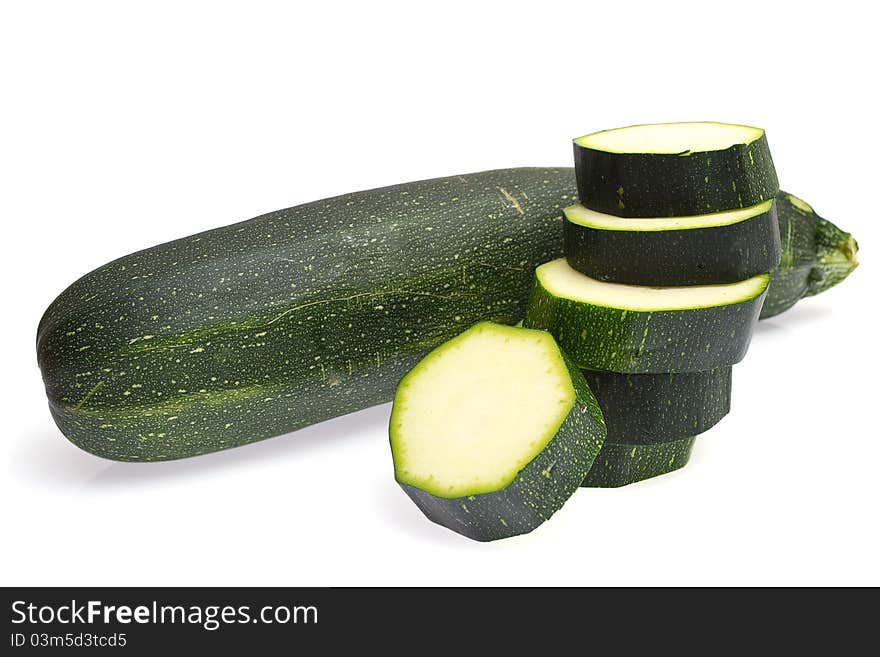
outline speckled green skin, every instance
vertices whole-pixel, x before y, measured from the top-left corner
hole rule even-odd
[[[549,331],[568,355],[581,367],[623,373],[695,372],[733,365],[745,357],[766,291],[751,299],[730,305],[682,310],[656,311],[638,311],[592,305],[555,296],[546,290],[536,277],[522,326]]]
[[[164,244],[116,260],[77,280],[52,303],[39,324],[36,348],[52,413],[63,433],[77,446],[107,459],[149,461],[193,456],[257,441],[390,400],[398,381],[426,352],[481,319],[513,324],[521,317],[535,266],[561,254],[561,208],[575,201],[572,169],[522,169],[487,172],[405,184],[317,201]]]
[[[584,481],[605,440],[606,429],[601,410],[577,366],[564,356],[576,394],[575,404],[555,435],[541,452],[526,465],[509,485],[499,491],[454,498],[442,498],[408,484],[400,484],[403,489],[429,519],[460,534],[479,541],[490,541],[530,532],[547,520],[560,508]]]
[[[842,281],[857,267],[858,244],[852,236],[818,215],[811,207],[796,197],[780,190],[776,202],[782,247],[782,257],[779,266],[771,271],[771,283],[769,292],[761,312],[761,319],[774,316],[790,308],[802,298],[821,293]]]
[[[566,258],[571,267],[597,280],[639,285],[676,286],[731,283],[770,271],[780,263],[781,247],[775,209],[727,226],[657,231],[629,230],[611,230],[585,226],[568,221],[564,221],[564,246]]]
[[[697,215],[752,206],[773,198],[779,189],[777,176],[766,138],[763,134],[759,139],[748,144],[739,144],[722,151],[673,154],[610,153],[574,145],[575,168],[580,201],[587,207],[597,211],[623,217],[663,217]]]
[[[582,484],[584,487],[615,488],[665,474],[684,467],[688,462],[696,437],[689,437],[664,443],[646,444],[605,444],[589,473]]]
[[[730,411],[732,368],[726,367],[704,372],[649,374],[624,374],[587,370],[582,372],[603,411],[608,433],[605,443],[626,444],[645,444],[662,443],[702,433],[720,421]]]

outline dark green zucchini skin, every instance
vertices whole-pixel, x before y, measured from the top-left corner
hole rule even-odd
[[[643,444],[605,444],[582,485],[586,487],[609,488],[619,487],[668,473],[680,469],[688,463],[696,437],[687,437],[665,443]]]
[[[727,415],[730,409],[732,368],[726,367],[704,372],[648,374],[622,374],[584,369],[584,376],[603,411],[608,433],[606,443],[634,445],[661,443],[703,433]]]
[[[806,202],[791,194],[780,190],[776,203],[781,240],[782,256],[779,266],[772,270],[770,290],[761,312],[762,319],[774,316],[790,308],[802,298],[823,292],[844,280],[857,266],[858,245],[853,236],[820,216]]]
[[[565,357],[577,397],[573,408],[547,446],[521,470],[511,484],[498,491],[455,498],[442,498],[407,484],[399,485],[430,520],[474,540],[490,541],[530,532],[550,518],[581,485],[605,442],[606,428],[601,410],[577,366]]]
[[[653,312],[589,306],[553,295],[544,288],[536,277],[523,322],[524,327],[548,330],[563,349],[580,367],[622,373],[642,373],[695,372],[731,366],[744,358],[767,291],[743,302],[717,307]]]
[[[575,166],[579,199],[586,207],[604,213],[624,217],[663,217],[696,215],[752,206],[773,198],[778,190],[778,181],[766,136],[747,144],[737,144],[723,151],[670,154],[609,153],[574,144]]]
[[[639,285],[676,286],[731,283],[770,271],[779,265],[782,251],[775,209],[730,225],[701,228],[657,231],[623,230],[605,230],[564,221],[564,248],[566,258],[571,267],[597,280]]]
[[[561,254],[561,208],[575,200],[571,168],[497,170],[405,184],[318,201],[160,245],[116,260],[78,279],[51,304],[38,326],[37,352],[52,415],[63,433],[76,445],[98,456],[123,461],[152,461],[193,456],[258,441],[392,399],[397,381],[427,352],[481,319],[513,324],[522,316],[535,266]]]

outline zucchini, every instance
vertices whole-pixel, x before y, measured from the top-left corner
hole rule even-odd
[[[674,471],[683,467],[688,463],[696,437],[687,437],[667,442],[648,444],[614,444],[606,443],[583,482],[583,487],[611,488],[623,486]]]
[[[630,126],[586,135],[574,140],[575,170],[580,201],[587,207],[598,212],[625,217],[664,217],[698,215],[754,206],[774,198],[778,190],[778,181],[764,130],[754,127],[708,122],[689,122]]]
[[[626,373],[694,372],[730,366],[738,362],[745,356],[770,278],[766,273],[733,284],[677,287],[647,287],[597,281],[575,271],[561,258],[537,267],[535,274],[535,282],[523,322],[524,327],[548,330],[578,365],[587,368]]]
[[[511,324],[521,318],[535,266],[561,254],[561,208],[573,201],[574,183],[571,169],[523,169],[493,171],[405,184],[318,201],[160,245],[111,262],[78,280],[52,303],[39,324],[36,348],[53,417],[63,433],[76,445],[96,455],[116,460],[150,461],[193,456],[257,441],[390,400],[398,381],[428,351],[477,321],[488,319]]]
[[[530,532],[549,518],[580,486],[604,442],[606,432],[602,414],[579,369],[566,359],[549,333],[482,322],[432,351],[401,380],[395,395],[389,429],[396,481],[430,520],[475,540],[488,541]]]
[[[398,185],[310,203],[153,247],[108,263],[75,282],[50,305],[38,328],[37,352],[52,415],[63,433],[76,445],[102,457],[119,460],[148,461],[193,456],[252,442],[391,400],[397,382],[427,351],[459,333],[462,327],[485,318],[511,324],[522,316],[536,265],[562,256],[561,209],[576,200],[573,168],[525,169],[485,172]],[[790,263],[783,273],[773,275],[765,310],[782,311],[802,296],[819,293],[855,267],[855,243],[849,235],[809,213],[788,212],[780,194],[780,217],[789,221],[783,241]],[[802,244],[799,237],[804,232],[812,237]]]
[[[761,318],[772,317],[790,308],[802,298],[822,293],[845,279],[857,266],[858,245],[853,236],[816,214],[812,207],[800,198],[786,192],[779,192],[776,203],[782,246],[782,257],[779,266],[771,271],[770,289],[761,312]]]
[[[731,283],[770,271],[780,263],[781,253],[780,236],[773,199],[749,208],[689,217],[649,218],[622,218],[593,211],[579,204],[565,208],[564,237],[565,256],[570,266],[580,272],[598,280],[639,285],[674,286]]]
[[[613,487],[622,486],[678,469],[686,465],[696,436],[708,430],[723,418],[730,410],[732,367],[727,367],[703,372],[656,374],[621,374],[583,369],[583,374],[603,413],[607,429],[606,441],[582,485],[588,487]]]
[[[603,413],[607,428],[606,444],[646,444],[659,443],[703,433],[720,421],[730,411],[732,367],[726,367],[702,372],[647,374],[622,374],[584,369],[583,374]]]

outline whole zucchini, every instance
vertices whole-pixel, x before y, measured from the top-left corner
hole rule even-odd
[[[61,431],[76,445],[105,459],[151,461],[193,456],[261,440],[392,399],[398,380],[428,352],[479,320],[513,323],[522,317],[536,266],[562,255],[562,209],[577,200],[573,168],[500,170],[410,183],[313,202],[156,246],[108,263],[72,284],[49,306],[38,327],[37,351],[52,414]],[[845,273],[837,263],[800,250],[790,258],[811,261],[806,275],[831,266],[822,288],[771,283],[766,305],[786,307],[841,280]],[[806,215],[792,215],[792,230],[816,234],[816,222]],[[793,243],[783,235],[783,266]]]

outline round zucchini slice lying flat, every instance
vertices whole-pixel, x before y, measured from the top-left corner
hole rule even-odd
[[[645,218],[623,218],[594,211],[579,204],[564,209],[564,252],[569,265],[580,272],[599,280],[639,285],[674,286],[731,283],[770,271],[779,265],[782,252],[774,201],[770,200],[749,208],[687,217]]]
[[[773,198],[778,190],[778,181],[766,137],[762,128],[711,122],[689,122],[639,125],[593,133],[574,140],[575,169],[580,200],[586,207],[603,213],[626,217],[653,217],[697,215],[753,206]]]
[[[397,388],[390,423],[390,438],[396,481],[430,520],[470,538],[485,541],[527,533],[548,519],[579,487],[604,443],[606,432],[602,414],[579,369],[564,356],[549,333],[482,322],[431,352],[404,377]]]
[[[582,485],[586,487],[608,488],[619,487],[668,473],[684,467],[689,460],[696,437],[687,437],[668,442],[649,444],[605,444]]]
[[[667,442],[700,434],[708,430],[729,413],[731,398],[732,366],[701,372],[646,374],[623,374],[583,369],[584,377],[602,409],[607,429],[606,445],[613,444],[641,445]]]
[[[703,371],[733,365],[745,356],[769,284],[769,275],[763,274],[733,284],[673,287],[652,287],[603,282],[584,275],[571,268],[563,257],[536,268],[535,283],[525,312],[524,327],[548,330],[569,357],[581,367],[623,373],[650,373]]]

